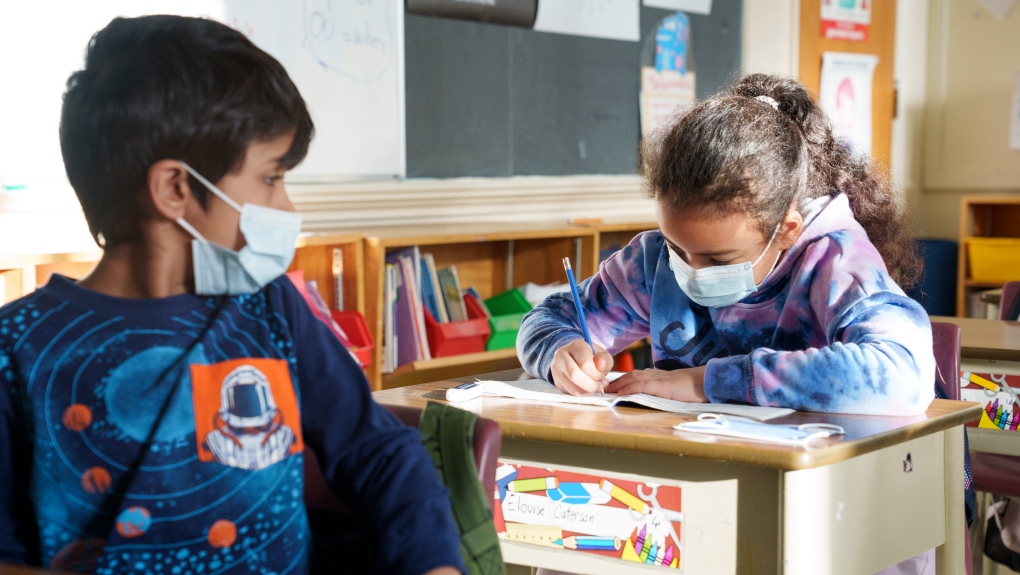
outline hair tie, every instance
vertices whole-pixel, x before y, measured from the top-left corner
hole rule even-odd
[[[778,112],[779,109],[779,105],[777,101],[771,97],[766,95],[758,95],[754,99],[765,103],[769,105]]]

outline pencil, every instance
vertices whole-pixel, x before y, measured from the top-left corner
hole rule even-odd
[[[596,352],[589,332],[585,317],[576,282],[569,259],[565,257],[563,263],[568,279],[575,307],[580,325],[586,342],[590,347],[594,358]],[[601,379],[600,382],[599,394],[602,395],[605,383],[605,379]]]
[[[615,551],[620,549],[622,543],[620,539],[615,537],[599,537],[571,536],[563,539],[559,542],[563,547],[568,549],[589,550]]]

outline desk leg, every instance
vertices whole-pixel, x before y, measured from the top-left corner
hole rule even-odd
[[[965,524],[964,491],[964,451],[963,428],[959,426],[944,432],[945,460],[945,496],[946,500],[945,515],[945,543],[936,548],[936,572],[940,575],[963,575],[965,571]]]

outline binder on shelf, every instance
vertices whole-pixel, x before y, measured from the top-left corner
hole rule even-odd
[[[468,320],[443,323],[438,322],[425,310],[426,332],[433,357],[443,357],[473,353],[485,351],[485,347],[491,332],[488,319],[475,298],[469,295],[464,295],[463,300],[467,312]]]

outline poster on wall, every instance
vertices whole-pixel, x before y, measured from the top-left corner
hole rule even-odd
[[[666,123],[682,110],[692,105],[695,99],[695,77],[690,56],[691,30],[689,16],[683,12],[678,12],[663,19],[656,32],[654,66],[646,66],[641,69],[640,115],[642,136],[647,136]]]
[[[856,42],[863,42],[867,40],[871,17],[871,8],[872,0],[822,0],[820,4],[821,14],[821,31],[823,39],[842,40]]]
[[[645,6],[670,10],[681,11],[693,14],[700,14],[707,15],[711,13],[712,0],[642,0]]]
[[[837,137],[852,147],[855,152],[863,154],[870,154],[872,147],[872,88],[874,71],[879,59],[877,55],[829,52],[824,52],[821,74],[820,103],[829,116]]]
[[[537,31],[637,42],[640,38],[640,5],[637,0],[558,0],[554,2],[539,2],[533,29]]]

